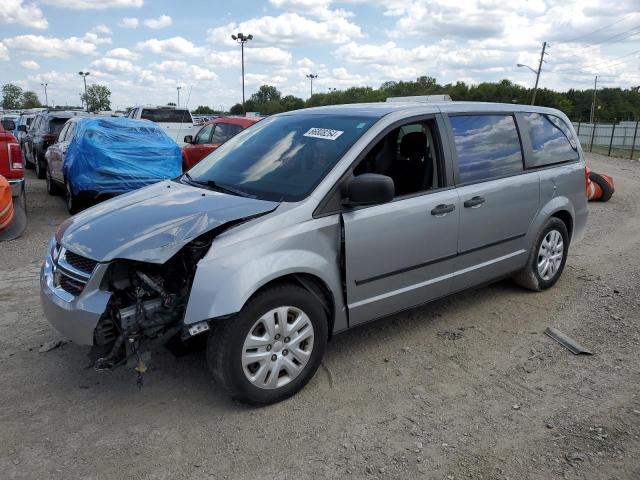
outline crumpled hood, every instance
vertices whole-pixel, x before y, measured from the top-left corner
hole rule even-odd
[[[102,262],[118,258],[155,263],[164,263],[190,241],[202,234],[224,224],[272,211],[279,203],[236,196],[190,186],[171,181],[164,181],[102,203],[66,220],[56,232],[56,240],[64,247],[83,256]]]

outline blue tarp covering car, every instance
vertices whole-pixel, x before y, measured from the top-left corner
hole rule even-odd
[[[89,193],[93,195],[125,193],[163,180],[181,175],[182,154],[181,149],[158,125],[146,120],[135,120],[122,117],[93,117],[80,120],[64,158],[63,172],[74,195]]]

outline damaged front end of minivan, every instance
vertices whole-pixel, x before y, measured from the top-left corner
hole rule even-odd
[[[69,219],[62,224],[51,241],[41,273],[41,298],[45,316],[64,336],[77,344],[91,346],[91,357],[97,370],[108,370],[130,359],[137,359],[140,368],[140,354],[172,339],[186,340],[210,329],[208,318],[186,325],[184,319],[199,262],[207,255],[215,238],[231,228],[271,212],[277,207],[277,203],[207,191],[174,182],[162,182],[137,192],[106,202]]]

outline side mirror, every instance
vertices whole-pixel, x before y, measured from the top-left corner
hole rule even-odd
[[[193,143],[193,136],[191,135],[186,135],[183,140],[184,142],[189,144]]]
[[[27,126],[25,125],[19,125],[18,127],[18,131],[22,132],[27,133]]]
[[[387,203],[393,199],[395,195],[395,188],[393,180],[389,177],[384,175],[369,173],[352,177],[348,183],[346,188],[347,198],[343,200],[342,204],[349,207]]]

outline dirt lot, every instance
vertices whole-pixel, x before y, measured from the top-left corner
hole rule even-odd
[[[217,390],[206,371],[203,352],[177,358],[167,351],[154,356],[142,390],[137,388],[134,372],[124,369],[102,375],[87,367],[86,349],[68,343],[46,353],[38,353],[42,343],[62,339],[43,317],[38,296],[38,272],[49,235],[66,216],[62,199],[47,197],[43,183],[29,174],[29,226],[24,238],[0,246],[0,477],[14,479],[136,478],[295,479],[328,478],[541,479],[640,479],[640,292],[640,163],[627,160],[594,156],[589,159],[594,170],[613,174],[618,190],[609,204],[591,203],[589,225],[585,241],[572,246],[564,275],[553,290],[536,294],[519,289],[507,281],[456,296],[338,336],[331,344],[322,369],[298,396],[269,408],[253,409],[234,403]],[[594,356],[574,356],[541,333],[552,324],[593,350]]]

